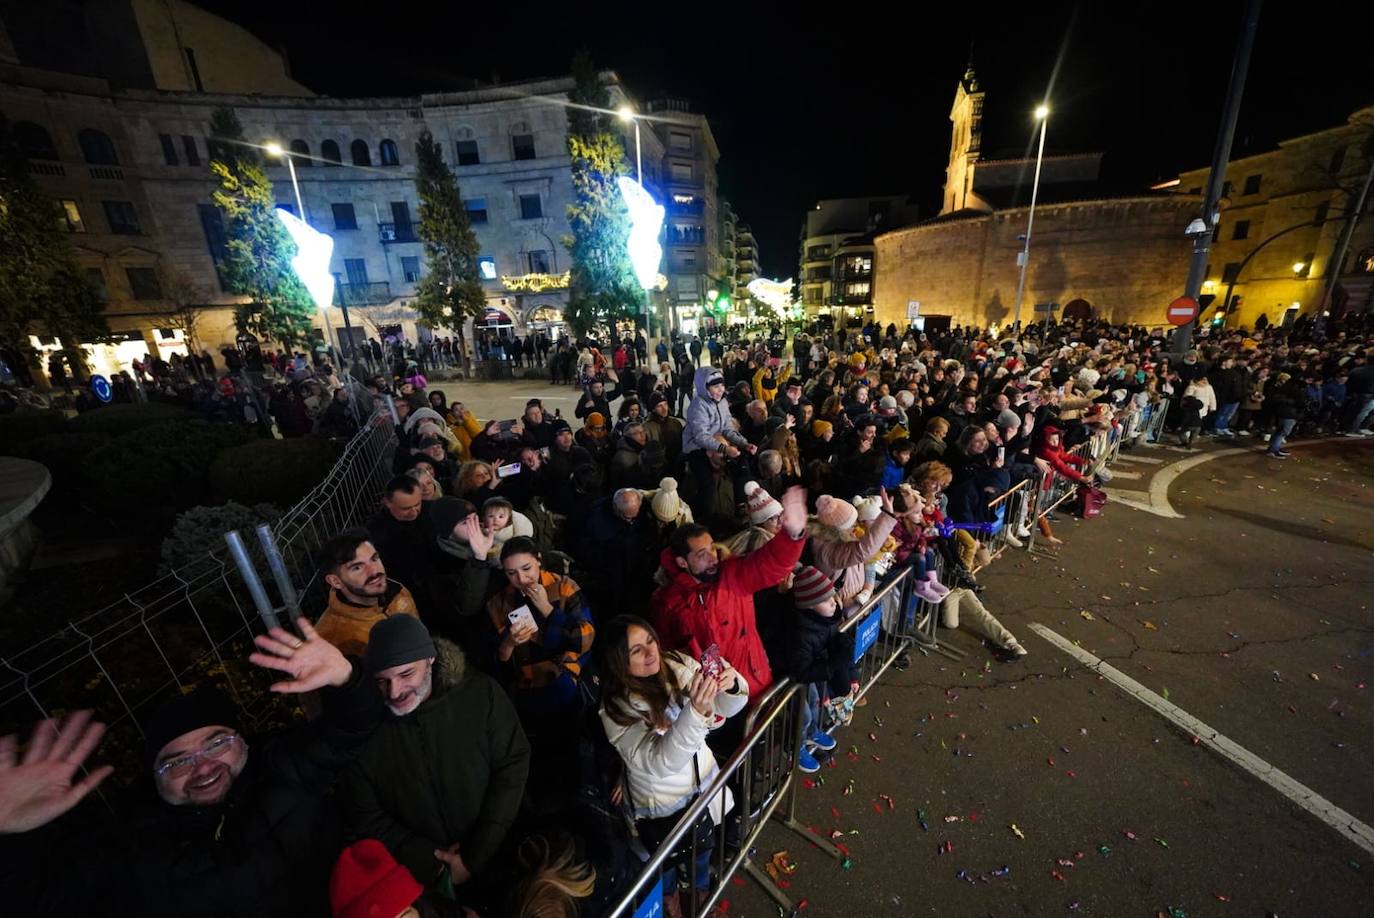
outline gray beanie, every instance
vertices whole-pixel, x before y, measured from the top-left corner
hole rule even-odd
[[[1018,428],[1022,425],[1022,420],[1015,412],[1008,408],[1003,410],[998,414],[997,421],[999,428]]]
[[[374,625],[370,631],[368,645],[365,652],[365,662],[368,673],[375,673],[388,668],[435,657],[436,648],[428,630],[417,618],[406,614],[396,614],[388,617]]]

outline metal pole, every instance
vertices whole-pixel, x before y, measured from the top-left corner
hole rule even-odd
[[[1038,186],[1041,170],[1048,117],[1047,113],[1041,120],[1041,129],[1032,192],[1024,249],[1020,258],[1020,273],[1014,311],[1014,326],[1019,332],[1021,320],[1021,310],[1030,250],[1034,214],[1038,193]]]
[[[637,179],[638,183],[643,187],[641,148],[640,128],[639,119],[635,117],[634,121],[635,131],[636,153]]]
[[[300,192],[293,160],[291,153],[285,150],[283,154],[287,163],[300,218],[304,221],[308,222],[307,216],[304,208]]]
[[[254,567],[238,531],[232,531],[225,534],[225,540],[237,567],[247,586],[261,619],[268,628],[280,627],[276,612]]]
[[[257,527],[256,531],[270,569],[286,609],[293,623],[301,615],[297,593],[269,525],[262,524]]]
[[[1364,212],[1374,178],[1374,144],[1370,144],[1370,167],[1355,206],[1347,209],[1346,221],[1336,247],[1328,263],[1325,284],[1322,296],[1317,305],[1316,313],[1318,317],[1329,308],[1330,300],[1337,282],[1340,270],[1360,216]]]
[[[1262,0],[1249,0],[1239,39],[1225,103],[1216,141],[1201,217],[1208,229],[1194,237],[1193,254],[1185,287],[1185,295],[1194,299],[1198,297],[1208,261],[1217,214],[1217,203],[1220,198],[1230,153],[1258,23]],[[1173,336],[1173,353],[1179,357],[1191,348],[1192,324],[1178,327]]]

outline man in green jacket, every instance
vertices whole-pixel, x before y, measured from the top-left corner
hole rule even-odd
[[[386,702],[389,716],[370,739],[345,781],[349,819],[356,836],[378,838],[415,877],[439,893],[453,897],[453,889],[482,874],[511,827],[519,809],[530,765],[530,748],[511,701],[494,681],[468,666],[462,651],[454,644],[433,637],[418,619],[400,615],[380,621],[370,632],[365,664]]]

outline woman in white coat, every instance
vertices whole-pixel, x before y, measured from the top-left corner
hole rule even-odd
[[[644,840],[652,844],[662,837],[659,830],[677,821],[673,817],[683,812],[718,773],[717,763],[706,742],[707,735],[745,707],[748,701],[748,685],[726,661],[720,661],[720,673],[713,677],[703,672],[701,662],[679,652],[664,652],[650,623],[634,616],[620,616],[598,629],[597,642],[602,664],[603,695],[600,716],[608,738],[625,764],[623,790]],[[678,869],[665,870],[663,898],[667,915],[678,914]],[[712,845],[708,843],[697,850],[694,876],[698,889],[708,888]],[[712,822],[719,827],[734,803],[727,789],[712,800],[707,811]]]

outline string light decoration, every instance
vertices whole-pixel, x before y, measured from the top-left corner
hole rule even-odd
[[[501,276],[500,281],[507,290],[524,290],[537,293],[552,289],[563,289],[570,286],[570,271],[559,274],[534,273],[516,276]]]

